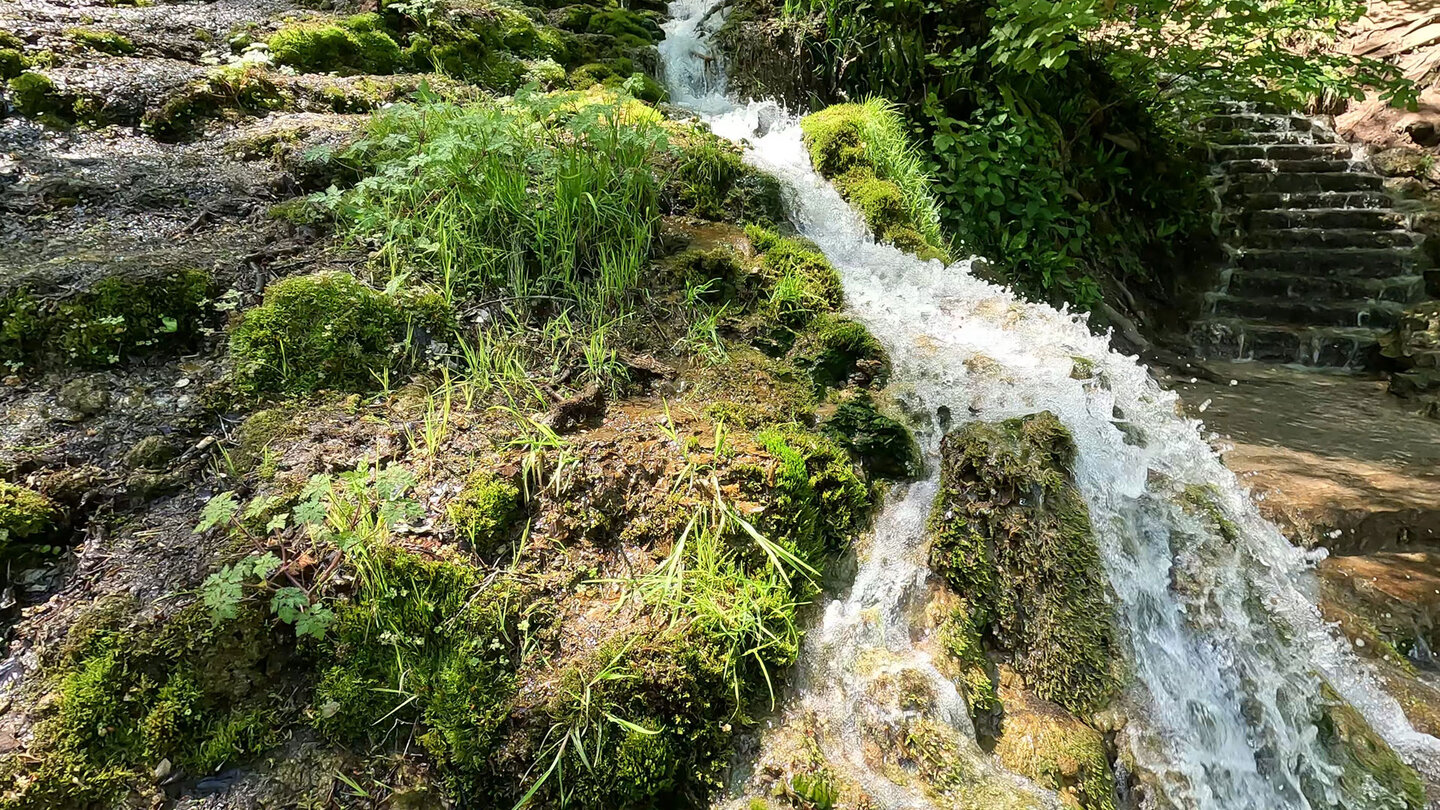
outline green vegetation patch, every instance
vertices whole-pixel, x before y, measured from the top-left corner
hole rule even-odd
[[[947,241],[940,230],[939,210],[930,187],[931,183],[922,158],[907,134],[905,121],[894,106],[878,98],[866,102],[834,105],[805,117],[801,122],[802,134],[814,165],[821,174],[835,181],[836,188],[860,213],[877,238],[927,258],[945,258]]]
[[[508,539],[510,530],[521,516],[521,491],[515,484],[490,471],[479,470],[466,479],[465,486],[448,507],[447,513],[459,532],[480,555],[491,557],[499,546]]]
[[[270,53],[275,62],[308,72],[341,72],[387,74],[395,72],[405,62],[401,48],[385,29],[383,17],[374,13],[364,13],[337,20],[309,21],[298,22],[282,27],[268,41]]]
[[[66,33],[74,42],[95,51],[113,55],[125,55],[135,53],[136,47],[133,42],[127,37],[116,32],[102,29],[84,28],[71,28]]]
[[[191,344],[205,321],[209,276],[196,269],[150,278],[130,278],[115,276],[102,279],[86,292],[58,300],[40,299],[22,288],[0,298],[0,362],[13,366],[59,362],[89,367],[109,366],[149,352]]]
[[[59,516],[58,509],[47,497],[26,487],[0,480],[0,555],[4,555],[14,544],[33,542],[44,538],[53,531]]]
[[[942,478],[930,524],[934,537],[929,563],[970,606],[972,622],[988,646],[1012,658],[1014,666],[1039,695],[1081,715],[1103,706],[1116,685],[1115,663],[1120,655],[1107,596],[1107,585],[1086,506],[1070,475],[1075,451],[1067,430],[1051,412],[1041,413],[1000,423],[970,423],[946,436],[942,443]]]
[[[281,280],[267,287],[263,304],[247,312],[230,335],[230,354],[235,363],[236,387],[247,394],[309,393],[324,388],[340,391],[362,392],[381,387],[390,374],[404,374],[417,364],[423,336],[448,334],[452,327],[450,310],[438,293],[421,290],[380,291],[366,285],[346,272],[324,272]]]
[[[109,804],[127,793],[179,773],[197,777],[270,748],[279,741],[279,729],[295,711],[273,674],[284,669],[290,654],[272,642],[270,625],[262,612],[248,611],[225,625],[214,625],[201,609],[186,609],[170,620],[130,630],[122,621],[138,607],[128,604],[91,609],[105,613],[79,625],[67,641],[60,660],[46,672],[55,699],[38,722],[25,757],[12,758],[0,768],[0,806],[13,810]]]

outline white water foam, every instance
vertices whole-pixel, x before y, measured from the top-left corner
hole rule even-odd
[[[1106,337],[1091,334],[1082,316],[1019,299],[1008,289],[974,278],[971,259],[948,266],[875,243],[861,219],[811,167],[796,120],[772,102],[736,103],[726,97],[723,71],[706,42],[722,20],[716,0],[676,0],[660,50],[673,101],[698,113],[718,135],[746,145],[746,160],[783,182],[795,228],[818,245],[842,276],[848,312],[882,341],[893,363],[892,387],[909,412],[925,416],[916,429],[929,469],[923,480],[897,490],[883,508],[850,590],[829,603],[807,637],[792,688],[790,713],[820,718],[822,751],[887,808],[933,807],[937,804],[866,763],[861,729],[897,720],[866,704],[876,656],[924,674],[940,697],[932,714],[949,724],[981,783],[1007,779],[978,749],[963,701],[917,646],[917,612],[931,592],[925,521],[937,484],[937,454],[945,418],[997,420],[1049,409],[1069,428],[1078,449],[1075,476],[1092,515],[1131,675],[1122,702],[1128,721],[1118,740],[1142,779],[1145,807],[1205,810],[1270,810],[1342,806],[1337,780],[1343,766],[1318,738],[1315,720],[1327,684],[1408,760],[1433,778],[1440,778],[1440,740],[1416,732],[1341,637],[1321,619],[1312,568],[1319,555],[1297,549],[1259,515],[1248,496],[1203,440],[1199,423],[1179,416],[1175,394],[1161,390],[1135,359],[1111,351]],[[1236,539],[1178,505],[1187,488],[1207,487]],[[1377,791],[1363,807],[1400,806]],[[1094,371],[1086,380],[1071,378],[1078,359]],[[1038,805],[1054,801],[1033,790]]]

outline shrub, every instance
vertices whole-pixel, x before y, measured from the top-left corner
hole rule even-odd
[[[374,390],[389,374],[406,372],[418,361],[418,352],[430,334],[448,334],[451,315],[438,293],[419,291],[379,292],[344,272],[323,272],[278,281],[266,289],[264,303],[246,313],[230,336],[230,351],[236,366],[236,388],[246,393],[307,393],[323,388],[356,392]]]
[[[377,13],[363,13],[339,20],[298,22],[282,27],[268,41],[270,53],[275,62],[308,72],[350,71],[355,73],[388,74],[394,72],[404,63],[400,47],[384,28],[383,20]]]

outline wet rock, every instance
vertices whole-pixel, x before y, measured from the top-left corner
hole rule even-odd
[[[62,386],[57,393],[56,400],[63,407],[83,417],[91,416],[104,412],[110,405],[111,397],[106,380],[98,375],[75,378]]]

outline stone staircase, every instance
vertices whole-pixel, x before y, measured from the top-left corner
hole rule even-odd
[[[1202,356],[1353,369],[1372,368],[1378,358],[1378,338],[1393,327],[1407,305],[1425,299],[1425,255],[1419,247],[1423,237],[1409,229],[1408,220],[1364,157],[1362,148],[1343,142],[1324,120],[1241,104],[1228,104],[1203,124],[1213,159],[1222,237],[1229,257],[1218,290],[1207,294],[1207,314],[1192,327],[1191,336]]]

